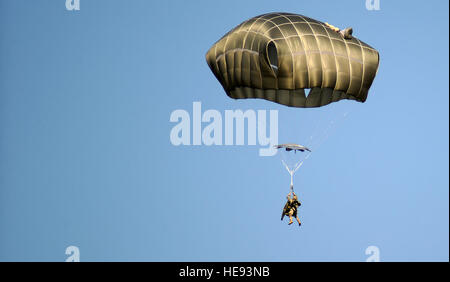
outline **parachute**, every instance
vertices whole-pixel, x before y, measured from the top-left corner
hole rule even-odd
[[[258,98],[267,100],[287,106],[305,108],[320,107],[344,99],[354,100],[360,102],[366,101],[369,89],[377,73],[379,62],[379,53],[373,48],[352,35],[353,29],[348,28],[340,32],[334,26],[300,15],[288,13],[268,13],[250,19],[240,24],[225,35],[210,48],[206,55],[206,59],[210,68],[223,87],[228,96],[235,99]],[[307,94],[304,89],[310,89]]]
[[[377,73],[379,64],[379,54],[377,50],[355,37],[351,27],[341,30],[335,26],[300,15],[289,13],[267,13],[247,20],[228,32],[209,49],[206,55],[206,60],[211,70],[220,83],[229,97],[236,99],[259,98],[291,107],[316,109],[304,109],[297,115],[312,114],[309,110],[314,112],[314,118],[293,121],[292,126],[296,135],[305,134],[313,123],[324,123],[324,130],[317,136],[315,128],[308,137],[304,136],[302,145],[290,143],[275,146],[280,152],[283,164],[291,175],[291,191],[293,191],[293,175],[311,154],[310,148],[314,151],[329,135],[331,129],[335,127],[338,120],[346,117],[348,113],[333,113],[340,107],[327,106],[323,112],[321,107],[344,99],[365,102],[370,88]],[[298,136],[287,140],[299,140]]]

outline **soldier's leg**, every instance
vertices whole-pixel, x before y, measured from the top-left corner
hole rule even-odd
[[[293,214],[293,210],[291,208],[288,214],[290,220],[288,224],[289,225],[293,223],[293,217],[292,219]]]
[[[293,214],[293,215],[296,219],[300,227],[301,223],[300,220],[297,214],[297,210],[296,209],[294,213]]]

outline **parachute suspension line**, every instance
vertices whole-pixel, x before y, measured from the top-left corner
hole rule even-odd
[[[310,140],[311,142],[310,147],[314,149],[315,150],[323,143],[324,143],[329,136],[329,131],[331,130],[332,126],[334,123],[334,121],[331,121],[326,128],[318,132],[318,130],[313,133],[314,134],[310,136]]]
[[[307,143],[306,145],[309,147],[314,149],[313,143],[313,139],[316,135],[318,131],[320,122],[321,121],[317,120],[315,122],[314,129],[311,135],[310,134],[310,139]]]
[[[294,189],[293,184],[293,174],[295,173],[290,173],[291,179],[290,190],[292,193]]]
[[[297,163],[295,169],[291,170],[284,160],[282,160],[282,162],[286,169],[290,175],[290,191],[293,192],[293,176],[296,170],[300,167],[302,162],[301,161],[298,165]]]
[[[305,160],[309,158],[310,154],[309,152],[303,161],[300,161],[296,164],[295,165],[293,169],[290,169],[289,167],[283,159],[282,162],[286,169],[290,175],[291,178],[290,187],[291,192],[293,192],[293,178],[294,174],[302,165]]]
[[[310,137],[310,140],[309,147],[315,150],[323,144],[332,134],[332,132],[341,121],[346,118],[349,113],[348,111],[344,113],[344,114],[336,116],[329,122],[326,128],[319,132],[317,132],[318,127],[317,124],[315,129],[313,133]],[[316,136],[317,134],[317,138],[315,138]]]

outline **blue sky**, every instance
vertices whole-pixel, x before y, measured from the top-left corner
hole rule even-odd
[[[81,261],[366,261],[365,249],[372,244],[379,247],[381,261],[449,261],[449,58],[448,1],[381,1],[381,11],[367,11],[364,0],[328,1],[133,1],[81,0],[81,11],[66,11],[64,1],[38,1],[13,0],[0,3],[0,261],[65,261],[65,248],[71,245],[79,247]],[[282,166],[279,157],[259,157],[258,146],[172,146],[169,137],[173,124],[168,120],[175,109],[191,111],[193,101],[201,101],[203,109],[228,110],[279,110],[279,140],[301,139],[298,129],[306,112],[261,100],[235,100],[228,98],[206,64],[205,53],[226,32],[248,18],[271,11],[299,13],[341,27],[352,26],[357,37],[379,50],[381,59],[378,73],[365,104],[343,102],[329,111],[342,107],[350,113],[296,173],[295,184],[302,203],[299,213],[304,225],[300,227],[279,220],[289,184],[289,176]]]

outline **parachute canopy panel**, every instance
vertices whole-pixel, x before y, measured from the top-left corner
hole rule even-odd
[[[286,13],[269,13],[252,18],[239,25],[229,32],[211,47],[206,56],[207,63],[216,77],[220,82],[228,96],[236,99],[251,98],[259,98],[294,107],[320,107],[344,99],[349,99],[364,102],[377,72],[379,61],[379,54],[375,49],[353,36],[346,36],[332,29],[330,25],[301,15]]]

